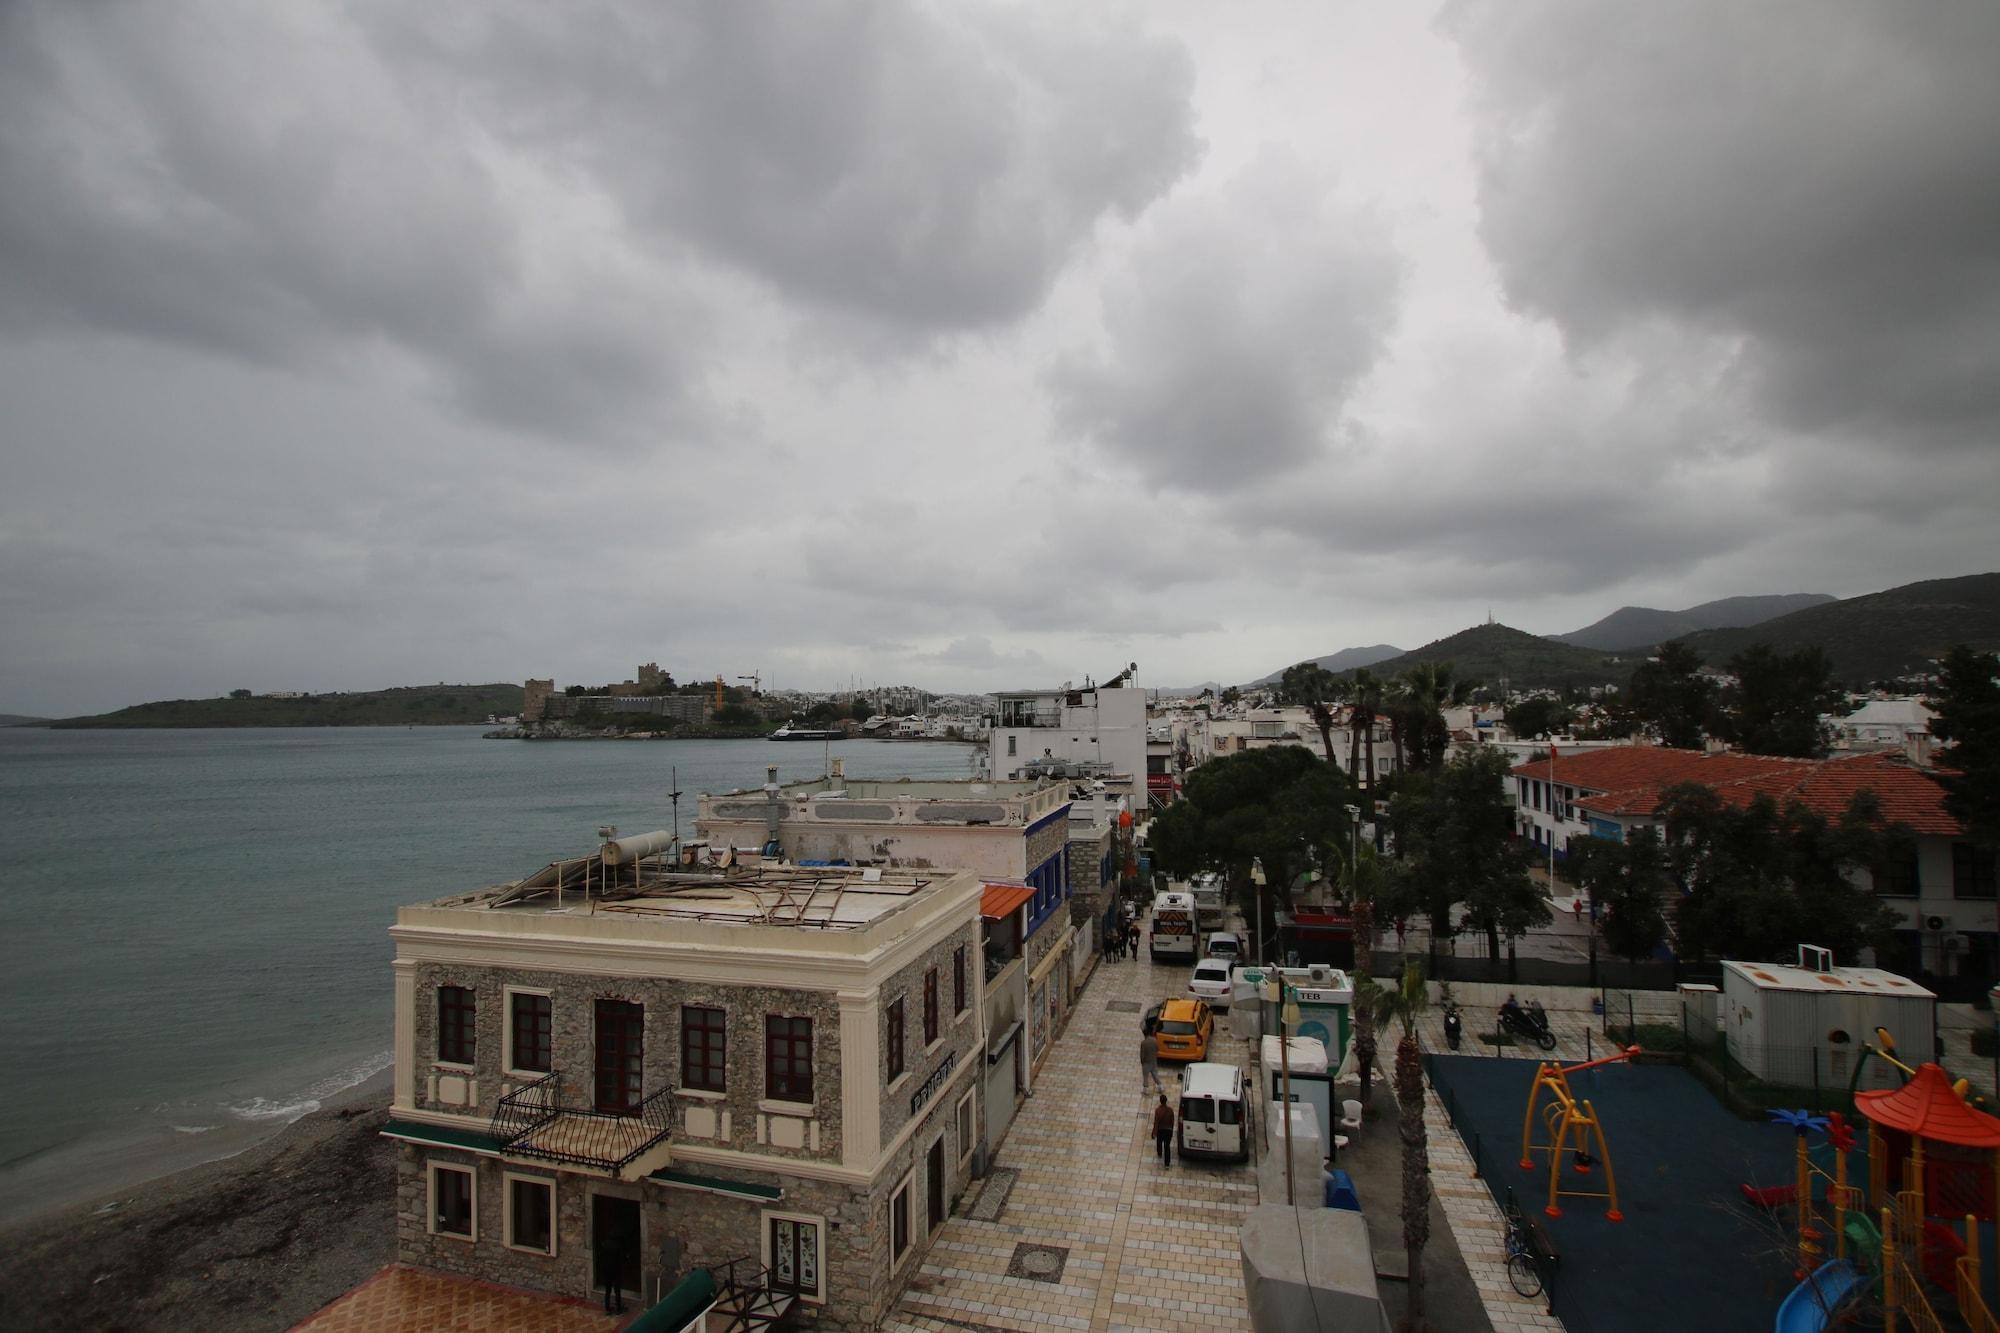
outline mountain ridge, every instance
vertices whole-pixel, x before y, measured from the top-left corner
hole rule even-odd
[[[1583,629],[1548,637],[1570,645],[1607,651],[1634,650],[1710,629],[1744,628],[1838,599],[1822,592],[1736,596],[1719,599],[1677,611],[1627,605]]]

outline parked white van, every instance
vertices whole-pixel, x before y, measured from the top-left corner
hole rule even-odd
[[[1250,1143],[1245,1083],[1242,1071],[1236,1066],[1217,1063],[1192,1063],[1183,1070],[1179,1109],[1179,1144],[1182,1156],[1217,1156],[1242,1161],[1249,1157]]]

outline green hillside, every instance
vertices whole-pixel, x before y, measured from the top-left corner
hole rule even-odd
[[[520,711],[523,690],[516,684],[452,685],[440,684],[375,691],[315,695],[298,699],[224,698],[160,701],[132,706],[112,713],[60,720],[48,724],[56,728],[180,728],[432,725],[482,724],[489,714],[514,715]]]
[[[1370,667],[1377,677],[1391,677],[1424,662],[1454,661],[1459,675],[1496,689],[1503,678],[1511,689],[1588,687],[1594,685],[1623,684],[1641,657],[1615,656],[1596,650],[1575,647],[1499,624],[1479,625]]]
[[[1707,662],[1718,666],[1743,649],[1760,642],[1785,653],[1816,645],[1828,655],[1836,678],[1851,688],[1928,669],[1928,663],[1958,642],[1982,651],[2000,650],[2000,572],[1927,581],[1805,609],[1749,628],[1703,631],[1685,639]]]

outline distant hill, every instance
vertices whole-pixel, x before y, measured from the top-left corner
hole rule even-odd
[[[1574,646],[1612,651],[1649,647],[1704,630],[1752,626],[1787,614],[1837,600],[1828,594],[1803,593],[1722,598],[1680,611],[1666,611],[1628,605],[1584,629],[1550,637]]]
[[[1718,666],[1745,648],[1760,642],[1785,653],[1816,645],[1828,655],[1836,678],[1851,687],[1926,670],[1929,660],[1942,655],[1952,644],[1963,643],[1981,651],[2000,651],[2000,572],[1917,583],[1809,608],[1746,628],[1714,629],[1688,636],[1686,641],[1708,662]]]
[[[151,702],[101,715],[60,720],[47,724],[57,729],[442,725],[483,723],[489,714],[518,715],[523,698],[519,684],[452,685],[439,684],[363,692],[314,695],[298,699],[220,698]]]
[[[1499,624],[1479,625],[1386,661],[1370,664],[1378,676],[1395,676],[1423,662],[1454,661],[1459,675],[1496,689],[1503,678],[1511,689],[1582,687],[1625,683],[1639,658],[1619,656],[1566,644]]]
[[[1363,667],[1371,667],[1377,663],[1402,655],[1405,650],[1386,644],[1349,648],[1327,656],[1310,659],[1335,674]],[[1272,685],[1278,682],[1282,676],[1284,667],[1277,671],[1248,684],[1243,688],[1254,688]]]
[[[47,722],[51,719],[35,716],[0,713],[0,727],[23,726],[29,726]]]

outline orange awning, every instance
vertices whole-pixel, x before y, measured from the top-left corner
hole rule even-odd
[[[1858,1092],[1855,1096],[1856,1110],[1874,1122],[1931,1141],[1980,1148],[2000,1148],[2000,1119],[1971,1108],[1955,1093],[1945,1072],[1936,1063],[1923,1063],[1908,1083],[1899,1088]]]
[[[988,920],[1005,919],[1033,897],[1036,891],[1033,887],[1024,885],[986,884],[982,897],[982,917]]]

